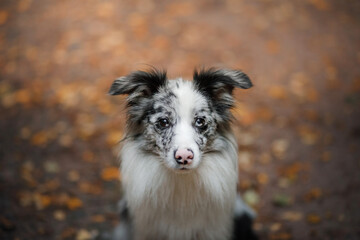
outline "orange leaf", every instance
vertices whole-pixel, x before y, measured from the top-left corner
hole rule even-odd
[[[67,207],[71,210],[74,210],[83,206],[83,204],[81,200],[79,198],[75,197],[72,197],[68,199],[66,203]]]
[[[110,167],[103,169],[101,175],[103,180],[108,181],[114,180],[118,180],[119,178],[120,172],[119,174],[119,169],[116,167]]]
[[[275,86],[270,87],[268,91],[269,96],[275,99],[282,100],[288,99],[287,98],[288,96],[286,91],[284,87],[279,85],[275,85]]]
[[[317,224],[321,222],[321,219],[318,215],[314,214],[308,214],[306,220],[307,218],[307,222],[313,224]]]

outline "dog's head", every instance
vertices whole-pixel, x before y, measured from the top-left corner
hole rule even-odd
[[[181,79],[168,80],[165,72],[156,70],[146,71],[137,71],[115,80],[109,91],[109,95],[127,94],[128,111],[127,128],[127,137],[142,144],[140,150],[159,156],[159,160],[169,168],[175,170],[190,170],[199,166],[203,155],[216,149],[213,145],[215,137],[221,137],[221,133],[228,129],[231,118],[230,108],[234,105],[232,94],[234,87],[246,89],[251,87],[252,83],[246,74],[237,70],[221,70],[210,69],[199,71],[195,70],[193,81],[185,81]]]

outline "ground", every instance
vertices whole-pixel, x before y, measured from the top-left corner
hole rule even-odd
[[[239,191],[258,214],[254,227],[261,239],[360,239],[360,27],[360,1],[313,0],[275,1],[264,0],[190,1],[113,1],[89,0],[85,1],[2,0],[0,6],[0,239],[109,239],[113,229],[120,220],[117,211],[117,202],[122,194],[118,174],[117,146],[124,129],[124,98],[107,96],[107,92],[113,80],[134,70],[148,68],[147,64],[166,69],[170,77],[182,76],[191,79],[194,67],[211,66],[241,69],[250,76],[254,84],[251,90],[235,90],[237,105],[233,112],[235,117],[234,127],[239,143]]]

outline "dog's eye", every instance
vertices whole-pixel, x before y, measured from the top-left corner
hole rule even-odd
[[[202,129],[206,127],[206,122],[204,118],[196,118],[195,121],[195,127]]]
[[[164,129],[169,127],[170,126],[170,122],[169,119],[165,118],[162,118],[158,120],[156,124],[156,126],[160,129]]]

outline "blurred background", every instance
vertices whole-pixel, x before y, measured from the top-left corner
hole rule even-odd
[[[356,0],[341,1],[331,0],[235,0],[163,1],[141,0],[123,1],[101,0],[73,1],[20,0],[16,1],[2,0],[0,6],[0,238],[13,240],[32,239],[110,239],[112,230],[120,220],[117,213],[117,202],[121,195],[116,147],[124,132],[124,97],[108,97],[107,92],[113,80],[134,70],[148,68],[147,64],[166,69],[170,77],[182,76],[191,79],[194,67],[211,66],[241,69],[250,76],[255,86],[248,90],[236,90],[237,105],[233,112],[236,118],[234,127],[239,143],[239,191],[258,214],[254,227],[261,239],[283,240],[292,239],[360,239],[360,16],[360,2]]]

